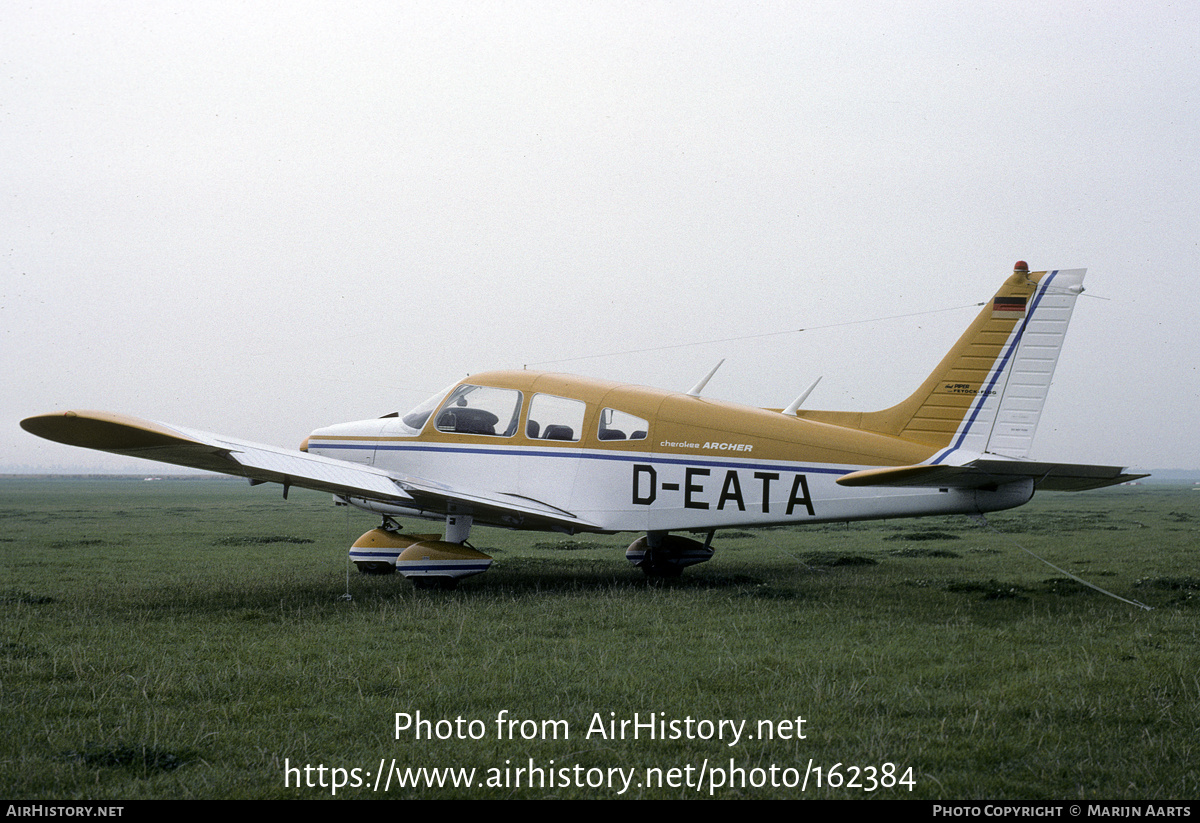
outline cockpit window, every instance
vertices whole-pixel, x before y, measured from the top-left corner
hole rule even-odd
[[[606,408],[601,411],[597,435],[599,440],[645,440],[648,432],[648,425],[646,420],[616,409]]]
[[[587,405],[581,401],[545,394],[536,394],[532,399],[526,427],[526,435],[531,439],[574,441],[580,440]]]
[[[464,384],[457,387],[442,405],[435,418],[435,426],[438,431],[468,434],[509,437],[516,433],[523,394],[516,390]]]
[[[401,419],[406,429],[406,433],[414,436],[420,433],[432,413],[452,387],[447,387],[428,398],[419,405],[404,415]]]

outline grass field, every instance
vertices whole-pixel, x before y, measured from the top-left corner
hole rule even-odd
[[[890,522],[717,534],[715,559],[667,583],[651,584],[623,559],[632,535],[574,537],[475,529],[471,543],[497,558],[492,570],[451,592],[418,591],[401,578],[347,575],[346,549],[377,518],[333,506],[328,495],[256,487],[221,479],[12,479],[0,480],[2,644],[0,658],[0,796],[31,799],[240,798],[330,797],[336,775],[340,797],[823,797],[1184,799],[1200,797],[1200,494],[1187,487],[1124,487],[1072,495],[1041,494],[1025,508],[990,516],[993,532],[964,517]],[[398,787],[395,768],[475,768],[470,787]],[[598,734],[593,723],[634,719],[666,721],[667,739]],[[1154,607],[1148,612],[1081,586],[1023,553],[1017,544],[1120,596]],[[411,728],[397,734],[395,714],[417,714],[431,723],[419,741]],[[372,790],[382,761],[393,780],[386,793]],[[496,726],[501,712],[523,724]]]

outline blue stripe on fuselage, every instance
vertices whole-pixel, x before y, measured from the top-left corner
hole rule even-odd
[[[855,468],[826,468],[790,465],[783,461],[744,463],[685,457],[665,457],[655,453],[621,454],[607,454],[592,452],[582,452],[571,448],[547,450],[525,449],[521,447],[494,448],[407,444],[400,445],[333,443],[310,443],[310,449],[373,449],[387,451],[414,451],[463,454],[584,459],[612,461],[747,469],[782,468],[792,471],[842,476]]]

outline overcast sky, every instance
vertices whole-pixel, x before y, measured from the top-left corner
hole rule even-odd
[[[5,384],[0,394],[0,470],[154,470],[151,464],[46,443],[18,429],[21,417],[68,408],[101,408],[292,447],[318,426],[405,410],[472,371],[537,367],[686,390],[725,356],[705,395],[778,408],[823,376],[805,407],[874,410],[902,400],[925,376],[1021,258],[1034,269],[1089,268],[1032,455],[1043,459],[1169,468],[1200,467],[1200,299],[1200,3],[511,2],[8,2],[0,5],[0,328]],[[811,331],[629,354],[609,354],[802,328]]]

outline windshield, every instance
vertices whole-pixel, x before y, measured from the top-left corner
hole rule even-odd
[[[433,412],[438,406],[440,402],[454,386],[450,385],[433,395],[411,410],[401,418],[405,428],[413,435],[419,434]]]

